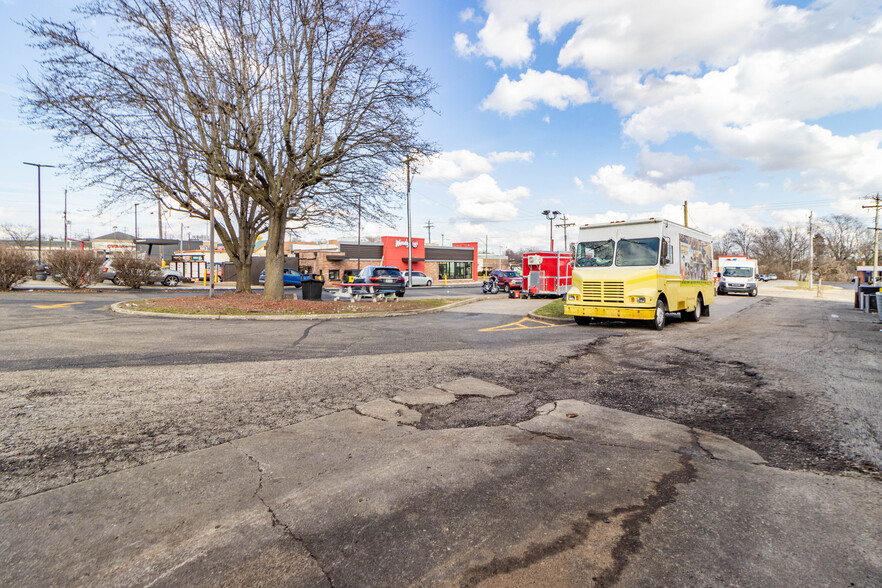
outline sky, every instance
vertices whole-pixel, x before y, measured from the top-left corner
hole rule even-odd
[[[852,214],[873,223],[865,197],[882,189],[882,3],[848,0],[791,3],[760,0],[618,0],[614,2],[595,0],[400,0],[399,10],[412,32],[406,43],[414,64],[429,70],[439,88],[432,99],[434,110],[421,117],[421,134],[436,145],[439,154],[420,163],[411,190],[411,235],[430,238],[435,244],[477,240],[492,253],[512,249],[549,249],[552,230],[555,249],[563,249],[565,223],[570,244],[582,224],[661,216],[682,224],[687,201],[689,225],[718,236],[733,226],[807,225],[809,215]],[[0,0],[0,127],[2,135],[0,222],[36,226],[37,170],[21,162],[63,165],[66,153],[53,147],[50,132],[25,126],[19,115],[20,78],[39,57],[18,22],[33,15],[69,19],[73,0]],[[45,169],[42,178],[42,233],[61,236],[64,189],[68,188],[70,233],[98,236],[114,229],[134,232],[134,205],[101,210],[102,193],[75,187],[61,169]],[[206,223],[177,216],[165,219],[166,233],[204,234]],[[364,226],[364,235],[407,235],[403,197],[399,223]],[[156,207],[145,202],[139,208],[139,234],[156,235]],[[319,229],[300,233],[302,239],[352,237],[354,233]],[[541,213],[558,210],[562,215],[551,222]]]

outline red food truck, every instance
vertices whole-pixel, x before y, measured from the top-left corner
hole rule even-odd
[[[523,291],[529,297],[535,297],[548,296],[555,297],[564,295],[571,286],[572,262],[572,256],[566,252],[552,251],[526,252],[523,257],[523,270],[524,282]]]

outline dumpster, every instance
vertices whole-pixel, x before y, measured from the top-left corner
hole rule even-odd
[[[321,300],[324,278],[318,274],[305,274],[302,278],[301,282],[302,286],[302,300]]]

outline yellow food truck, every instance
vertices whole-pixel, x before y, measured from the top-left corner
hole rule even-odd
[[[572,316],[579,325],[589,324],[593,319],[625,319],[649,321],[656,330],[664,329],[666,312],[680,312],[684,319],[694,321],[709,315],[709,307],[714,301],[712,238],[708,234],[662,219],[650,219],[619,222],[581,226],[573,260],[572,287],[566,292],[565,313]]]

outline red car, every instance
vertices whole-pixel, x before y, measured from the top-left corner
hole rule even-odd
[[[500,289],[505,292],[507,292],[513,289],[518,290],[523,289],[523,277],[514,270],[506,270],[496,269],[491,272],[490,277],[496,279]]]

